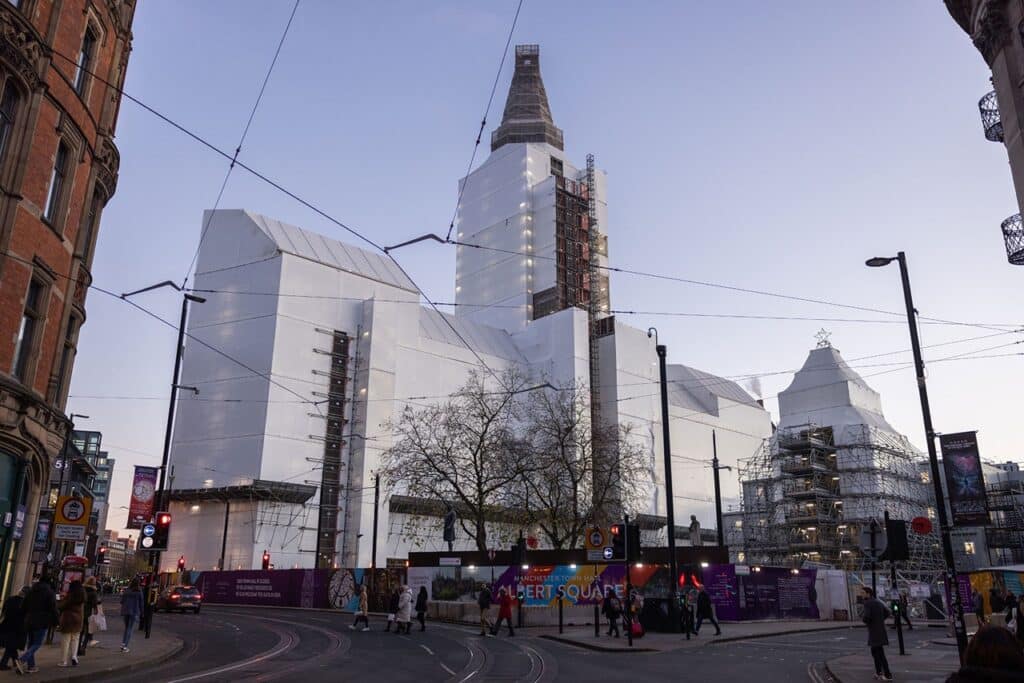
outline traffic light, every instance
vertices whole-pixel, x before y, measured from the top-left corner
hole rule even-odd
[[[270,570],[270,555],[268,550],[265,550],[262,557],[262,570]]]
[[[514,567],[518,568],[525,564],[526,558],[526,539],[520,538],[511,547],[513,559],[512,563]]]
[[[108,548],[104,546],[97,549],[97,557],[96,564],[106,564],[110,561],[106,558]]]
[[[613,550],[612,557],[613,560],[626,560],[626,532],[625,525],[621,524],[614,524],[610,526],[611,538],[611,546]]]
[[[172,517],[170,513],[166,512],[157,512],[155,517],[154,528],[154,532],[152,535],[152,545],[147,549],[152,550],[166,550],[168,546],[169,533],[171,525]]]
[[[186,562],[184,556],[180,556],[177,563],[178,572],[182,572],[185,570]]]
[[[886,548],[880,559],[891,561],[905,561],[909,559],[909,551],[907,533],[907,525],[905,520],[887,518],[885,522],[886,540]]]
[[[626,548],[628,557],[626,558],[628,562],[634,562],[639,560],[642,555],[642,549],[640,537],[640,530],[637,524],[626,525]]]

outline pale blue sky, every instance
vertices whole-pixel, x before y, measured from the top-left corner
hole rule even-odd
[[[908,251],[917,304],[924,316],[989,323],[1021,322],[1021,270],[1006,264],[999,222],[1016,209],[1004,147],[983,139],[976,103],[989,87],[986,65],[938,1],[846,2],[525,2],[513,42],[541,44],[541,66],[556,123],[565,130],[566,152],[581,165],[589,151],[609,176],[610,262],[616,266],[894,310],[902,308],[897,269],[867,270],[862,261],[871,255]],[[384,245],[426,232],[445,232],[516,2],[348,2],[303,0],[240,158]],[[291,1],[140,2],[126,90],[227,150],[234,149],[292,5]],[[115,291],[132,290],[162,279],[182,279],[197,244],[202,211],[213,203],[227,163],[127,100],[116,132],[122,160],[118,192],[105,212],[93,271],[96,284]],[[92,293],[74,374],[72,395],[164,397],[168,391],[175,333],[124,304]],[[657,325],[674,361],[726,376],[799,368],[823,323],[630,316],[624,320],[638,327]],[[1021,460],[1019,432],[1021,357],[934,363],[929,373],[935,424],[938,431],[978,429],[984,458]],[[158,464],[164,428],[166,401],[71,398],[69,409],[93,417],[79,426],[103,431],[106,448],[118,459],[109,527],[123,524],[132,464]],[[864,318],[871,314],[616,274],[612,279],[612,306],[618,309]],[[346,234],[293,201],[236,170],[220,206],[251,209],[347,241]],[[827,323],[834,344],[848,359],[909,348],[905,325]],[[881,393],[888,419],[923,448],[921,421],[912,369],[867,379]],[[401,262],[432,297],[453,299],[454,248],[427,244],[399,252]],[[987,333],[976,328],[925,326],[925,345]],[[927,351],[933,359],[1022,339],[1009,335]],[[175,321],[179,300],[169,289],[138,301]],[[499,121],[511,71],[506,66],[484,139]],[[778,375],[762,381],[766,397],[786,387],[791,376]],[[852,365],[902,360],[908,352]]]

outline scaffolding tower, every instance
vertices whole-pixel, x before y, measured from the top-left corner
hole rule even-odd
[[[743,503],[743,545],[747,562],[782,566],[827,566],[856,571],[866,569],[871,561],[859,548],[860,531],[874,519],[881,522],[886,511],[895,520],[934,515],[926,481],[921,477],[920,456],[906,438],[866,424],[838,427],[807,424],[778,430],[754,457],[741,462],[738,469]],[[900,563],[901,573],[928,580],[942,568],[938,537],[935,532],[927,535],[908,534],[911,559]]]

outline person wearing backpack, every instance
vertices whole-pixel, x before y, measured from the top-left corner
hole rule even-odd
[[[489,635],[492,625],[489,616],[490,610],[492,603],[492,598],[490,589],[485,585],[481,584],[477,598],[477,602],[480,612],[480,621],[481,631],[480,635],[485,637]]]
[[[607,636],[620,637],[620,633],[618,620],[621,614],[621,604],[612,587],[607,587],[605,597],[603,601],[602,610],[603,614],[608,620],[608,625]]]
[[[42,646],[49,629],[57,625],[59,616],[57,605],[56,596],[50,584],[46,580],[41,578],[32,587],[25,599],[23,606],[25,614],[25,628],[28,635],[28,647],[19,659],[13,661],[19,674],[39,672],[35,661],[35,654]]]

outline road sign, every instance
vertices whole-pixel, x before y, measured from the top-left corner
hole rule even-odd
[[[606,535],[605,530],[599,527],[592,527],[587,530],[585,537],[585,546],[587,550],[601,550],[606,544]]]
[[[614,547],[608,546],[603,549],[603,559],[607,560],[611,560],[614,556]]]
[[[156,525],[152,523],[146,523],[141,528],[141,534],[139,540],[139,547],[145,550],[152,549],[155,543],[154,538],[157,532]]]
[[[54,538],[58,540],[84,540],[92,507],[92,499],[69,496],[59,496],[55,515]]]
[[[155,533],[155,526],[152,524],[146,524],[142,530],[144,536],[152,537]]]
[[[887,538],[884,524],[875,523],[874,551],[872,553],[871,532],[871,524],[866,524],[861,528],[860,537],[860,547],[865,556],[877,561],[887,548]]]

